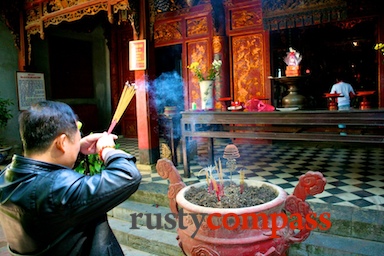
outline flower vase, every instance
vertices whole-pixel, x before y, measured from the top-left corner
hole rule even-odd
[[[206,109],[212,109],[214,108],[213,95],[213,80],[204,80],[199,82],[201,98],[201,109],[205,110]]]

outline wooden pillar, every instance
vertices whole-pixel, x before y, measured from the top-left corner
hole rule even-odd
[[[155,106],[152,101],[152,90],[149,89],[151,85],[150,80],[154,75],[154,50],[153,41],[149,40],[148,21],[148,11],[147,1],[142,0],[140,1],[139,30],[141,30],[134,34],[134,39],[139,40],[146,39],[147,51],[147,69],[143,70],[135,71],[135,83],[137,87],[136,96],[138,143],[140,164],[152,164],[156,163],[160,156],[159,143],[158,121]]]
[[[20,34],[20,39],[18,53],[18,70],[21,71],[26,71],[27,61],[27,57],[28,55],[26,49],[26,32],[24,28],[24,16],[22,11],[20,11],[19,16],[20,30],[19,28]]]
[[[379,59],[378,60],[378,107],[383,109],[384,105],[384,57],[381,51],[377,51],[379,52],[377,54]],[[383,42],[384,40],[384,16],[380,14],[379,19],[379,24],[378,29],[379,31],[378,36],[378,42]]]
[[[222,60],[222,64],[220,72],[220,76],[217,77],[215,81],[215,96],[214,94],[215,102],[215,108],[220,110],[222,106],[219,99],[225,97],[230,97],[229,82],[229,75],[228,77],[229,69],[228,44],[228,40],[226,36],[213,36],[213,44],[212,46],[214,58],[216,60]]]

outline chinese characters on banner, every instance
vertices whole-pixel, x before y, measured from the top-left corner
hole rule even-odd
[[[147,65],[146,60],[146,40],[137,40],[135,41],[130,41],[129,44],[129,63],[130,69],[131,71],[138,70],[145,70]]]
[[[18,72],[17,73],[17,88],[18,92],[19,110],[25,110],[31,105],[39,101],[46,100],[44,74],[42,73]]]

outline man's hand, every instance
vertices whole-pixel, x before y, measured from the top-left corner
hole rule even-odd
[[[96,144],[96,145],[97,152],[99,152],[104,148],[114,148],[115,146],[115,144],[114,140],[117,139],[117,136],[113,134],[109,134],[106,132],[104,132],[102,137],[99,138]]]
[[[81,139],[80,144],[80,152],[85,155],[98,153],[100,148],[99,144],[104,146],[106,145],[110,146],[109,145],[113,146],[115,145],[114,140],[115,140],[119,137],[118,136],[114,134],[109,134],[106,132],[102,133],[94,133],[87,136]],[[98,141],[101,139],[101,140],[100,144]]]

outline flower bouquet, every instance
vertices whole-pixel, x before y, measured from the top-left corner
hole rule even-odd
[[[218,76],[220,72],[220,68],[222,65],[222,61],[220,60],[214,60],[209,70],[208,69],[208,73],[206,76],[204,75],[198,62],[194,62],[190,64],[190,65],[186,67],[191,70],[196,76],[198,78],[199,82],[206,80],[213,80]]]
[[[384,54],[384,43],[377,43],[374,47],[375,50],[380,50],[383,56]]]
[[[190,65],[186,67],[191,70],[196,76],[198,78],[200,90],[201,98],[201,109],[213,109],[214,105],[213,94],[213,80],[218,76],[220,72],[220,68],[222,64],[222,60],[214,60],[211,66],[208,70],[208,71],[207,75],[204,75],[200,66],[198,62],[194,62]]]

